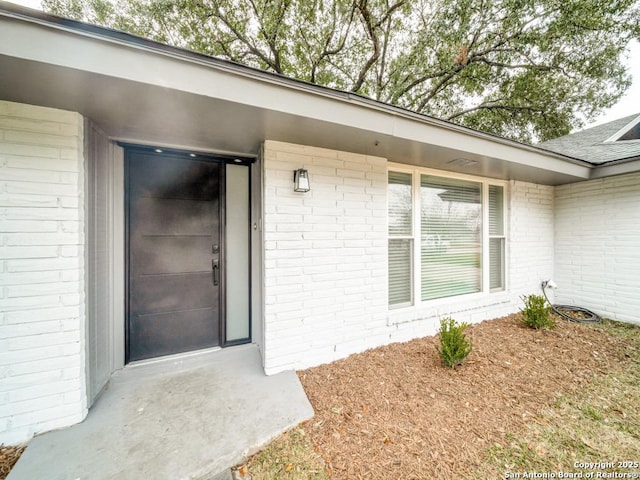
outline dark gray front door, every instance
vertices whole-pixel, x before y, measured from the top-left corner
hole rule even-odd
[[[201,161],[177,154],[157,154],[152,151],[127,150],[126,159],[127,174],[128,266],[128,311],[127,362],[215,346],[220,344],[220,274],[218,261],[220,246],[220,165],[213,161]]]

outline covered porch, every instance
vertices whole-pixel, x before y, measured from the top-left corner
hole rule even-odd
[[[247,445],[257,445],[307,416],[295,414],[294,400],[278,402],[277,398],[295,397],[277,382],[298,382],[293,372],[265,378],[264,371],[278,371],[280,364],[267,365],[265,351],[284,356],[282,329],[270,328],[273,319],[265,315],[265,272],[276,268],[263,262],[265,225],[272,229],[278,220],[262,209],[266,172],[263,159],[265,141],[281,142],[375,157],[385,161],[500,179],[513,179],[552,185],[588,179],[588,165],[416,114],[354,95],[303,83],[124,34],[0,3],[0,64],[5,74],[0,79],[0,98],[16,104],[65,110],[68,117],[78,116],[77,151],[73,151],[74,185],[62,187],[78,226],[70,259],[51,258],[52,265],[73,260],[79,293],[70,336],[63,346],[71,352],[59,361],[74,374],[74,388],[51,403],[44,382],[18,386],[37,390],[36,407],[54,415],[33,420],[24,417],[19,437],[78,421],[92,408],[83,424],[35,438],[11,478],[29,478],[39,468],[52,478],[93,478],[101,471],[106,479],[126,473],[126,458],[136,458],[139,468],[176,468],[154,472],[160,478],[199,478],[241,458],[216,452],[211,442],[216,438],[226,447],[234,444],[232,439],[248,439]],[[243,248],[242,269],[223,264],[219,270],[207,262],[225,254],[208,243],[206,270],[220,272],[225,289],[218,317],[225,330],[216,344],[227,346],[246,341],[253,343],[225,351],[140,366],[123,366],[133,358],[127,355],[127,227],[125,212],[126,153],[121,145],[142,146],[157,152],[174,149],[191,158],[202,154],[255,161],[243,179],[243,232],[250,249],[233,240],[226,243]],[[293,151],[287,161],[280,163],[284,194],[291,192],[291,173],[303,160]],[[232,312],[227,307],[240,305],[245,335],[228,336]],[[64,470],[56,477],[52,468],[65,468],[62,460],[82,458],[89,462],[76,475]],[[54,146],[41,152],[56,152],[41,169],[62,169],[67,165]],[[250,356],[250,370],[231,362],[226,369],[218,366],[223,358],[239,359]],[[284,418],[272,432],[254,438],[254,428]],[[225,197],[226,207],[218,210],[229,219],[241,218],[229,209],[240,204]],[[38,132],[21,137],[33,141],[60,141],[55,135],[43,135]],[[39,348],[27,338],[20,361]],[[31,406],[16,400],[16,416]],[[266,396],[261,387],[276,389],[281,396]],[[39,308],[52,307],[44,300],[37,298],[32,303]],[[235,291],[243,295],[243,303],[228,300]],[[54,390],[64,383],[57,376],[49,382]],[[33,314],[18,304],[16,316]],[[201,465],[204,469],[191,472],[179,469]],[[175,309],[185,311],[203,307],[196,304]],[[57,410],[69,411],[68,418],[57,418]],[[282,413],[269,407],[274,402],[283,407]],[[241,192],[228,182],[226,192]],[[50,126],[46,116],[33,120]],[[65,303],[53,304],[65,314]],[[225,285],[225,271],[234,272]],[[35,166],[30,180],[41,173]],[[325,160],[317,157],[318,166],[323,167]],[[231,288],[236,279],[240,288]]]
[[[68,428],[47,433],[34,438],[9,476],[9,480],[47,478],[51,480],[84,479],[137,479],[141,478],[194,479],[214,478],[239,462],[284,431],[313,416],[313,410],[295,373],[290,371],[270,376],[264,375],[257,345],[245,345],[232,348],[191,354],[126,367],[113,375],[110,382],[83,422]]]

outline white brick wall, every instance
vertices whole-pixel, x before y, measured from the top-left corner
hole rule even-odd
[[[556,291],[556,301],[560,303],[583,306],[601,315],[617,320],[640,324],[640,173],[624,175],[556,187],[555,195],[556,212],[555,219],[556,238],[555,279],[559,287]]]
[[[269,373],[327,362],[373,345],[377,336],[386,329],[386,159],[303,146],[267,141],[264,148],[265,176],[264,182],[265,298],[265,370]],[[293,170],[304,167],[310,172],[311,191],[305,194],[293,192]]]
[[[0,443],[11,444],[27,440],[36,433],[70,425],[83,419],[86,413],[84,358],[84,296],[83,271],[84,267],[83,120],[77,113],[0,101]]]
[[[508,244],[509,288],[506,292],[475,296],[470,300],[461,301],[456,298],[430,302],[425,306],[389,311],[387,307],[387,236],[386,201],[387,167],[385,159],[310,147],[267,141],[264,148],[265,330],[264,360],[266,373],[321,364],[379,345],[435,334],[441,317],[450,315],[460,321],[476,322],[517,311],[520,307],[520,295],[537,292],[541,280],[550,276],[553,269],[553,188],[520,182],[512,182],[509,209],[511,217]],[[293,170],[306,167],[310,173],[311,191],[305,194],[293,193]]]
[[[509,260],[508,280],[511,292],[517,297],[514,301],[519,301],[519,296],[526,294],[541,294],[541,282],[554,276],[554,187],[518,181],[511,181],[510,186],[509,243]]]

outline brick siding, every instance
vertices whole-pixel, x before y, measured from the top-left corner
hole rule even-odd
[[[84,369],[84,269],[83,126],[82,119],[77,113],[0,101],[0,443],[10,444],[24,441],[37,433],[73,424],[81,420],[86,413]]]
[[[557,303],[583,306],[612,319],[640,324],[640,190],[640,173],[635,173],[556,187],[555,195],[555,253],[555,280],[559,287],[555,292]]]
[[[299,369],[332,361],[382,344],[435,334],[441,317],[451,315],[459,321],[476,322],[514,312],[520,308],[520,295],[538,291],[541,280],[550,276],[553,270],[553,188],[521,182],[510,183],[508,254],[508,291],[475,296],[471,299],[446,299],[396,311],[387,309],[387,215],[386,211],[387,161],[381,158],[298,145],[267,141],[264,150],[265,327],[264,358],[266,373],[273,373],[291,368]],[[293,170],[305,167],[310,173],[311,191],[305,194],[293,192]]]

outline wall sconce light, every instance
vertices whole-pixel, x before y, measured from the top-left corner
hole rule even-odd
[[[302,193],[310,191],[310,186],[308,172],[306,169],[298,169],[294,171],[294,191],[297,192],[302,192]]]

